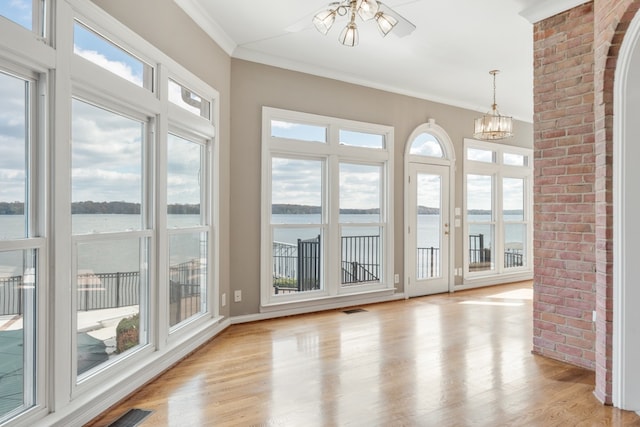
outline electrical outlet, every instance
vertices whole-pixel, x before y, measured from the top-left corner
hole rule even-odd
[[[395,274],[394,277],[394,283],[397,284],[400,282],[400,278],[399,274]]]
[[[241,302],[242,298],[242,291],[240,290],[236,290],[234,293],[234,302]]]
[[[221,306],[224,307],[226,306],[226,293],[223,293],[221,296]]]

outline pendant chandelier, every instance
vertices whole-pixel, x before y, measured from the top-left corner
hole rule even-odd
[[[489,72],[493,77],[493,99],[492,110],[480,118],[475,119],[474,128],[474,138],[482,140],[497,140],[507,138],[513,136],[513,128],[512,117],[500,115],[497,107],[496,98],[496,76],[499,72],[499,70],[493,70]]]
[[[351,47],[357,46],[359,42],[359,35],[356,20],[356,14],[364,21],[375,20],[380,34],[384,37],[398,24],[398,20],[389,13],[382,10],[381,3],[375,0],[342,0],[344,1],[330,3],[327,9],[316,14],[313,18],[313,23],[317,30],[325,36],[332,27],[337,16],[349,16],[349,21],[340,34],[338,39],[341,44]]]

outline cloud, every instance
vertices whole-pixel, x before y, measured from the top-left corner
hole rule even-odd
[[[86,50],[74,44],[74,53],[104,68],[125,79],[134,83],[139,86],[143,86],[142,76],[138,73],[134,71],[130,65],[124,62],[111,60],[106,57],[101,53],[94,50]]]

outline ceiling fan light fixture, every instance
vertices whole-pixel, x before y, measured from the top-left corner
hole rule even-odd
[[[324,35],[326,35],[333,25],[335,21],[336,14],[336,10],[325,10],[320,12],[315,15],[313,19],[313,23],[315,27],[318,31]]]
[[[375,17],[379,10],[379,5],[377,0],[357,0],[356,4],[356,8],[357,12],[361,19],[365,21],[372,19]]]
[[[352,20],[342,31],[339,37],[339,42],[345,46],[354,47],[358,45],[359,41],[359,36],[357,26]]]
[[[491,111],[479,118],[475,119],[474,124],[474,138],[482,140],[499,140],[513,136],[513,122],[512,117],[500,115],[497,107],[496,98],[496,83],[495,85],[496,76],[499,72],[499,70],[493,70],[489,72],[493,77],[493,102]]]
[[[375,16],[375,19],[379,30],[382,36],[385,37],[397,24],[399,21],[392,16],[382,12],[378,12]]]

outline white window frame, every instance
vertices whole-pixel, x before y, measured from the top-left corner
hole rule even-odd
[[[44,130],[47,126],[45,108],[47,98],[48,76],[36,67],[7,61],[0,56],[0,71],[29,82],[30,90],[28,99],[29,123],[28,127],[29,141],[25,154],[28,166],[26,180],[27,198],[24,205],[28,234],[25,238],[0,240],[0,252],[33,250],[37,252],[36,267],[36,287],[34,297],[29,306],[25,306],[23,316],[24,356],[33,355],[33,359],[26,365],[23,376],[32,378],[31,382],[25,382],[25,403],[4,416],[0,416],[0,420],[9,420],[25,412],[41,415],[45,413],[44,400],[46,395],[44,391],[45,381],[44,373],[46,368],[45,359],[46,348],[48,280],[47,269],[48,252],[47,223],[45,204],[47,196],[45,184],[48,142]]]
[[[107,409],[211,338],[224,327],[218,306],[219,278],[219,186],[217,177],[219,169],[219,145],[215,129],[220,117],[217,91],[91,2],[83,0],[46,0],[46,34],[40,35],[6,19],[0,19],[0,68],[24,76],[37,76],[38,120],[32,139],[36,153],[32,159],[32,215],[37,235],[20,241],[0,242],[0,250],[38,249],[39,291],[37,295],[36,360],[36,401],[34,406],[14,415],[7,425],[49,424],[70,425],[83,424]],[[150,131],[146,161],[149,166],[143,173],[150,186],[146,199],[148,228],[133,232],[152,241],[149,298],[149,344],[76,383],[75,364],[75,322],[76,313],[73,295],[73,242],[94,238],[71,235],[71,101],[72,95],[127,115],[144,118],[155,125]],[[166,197],[163,193],[166,186],[166,136],[172,125],[207,141],[207,193],[205,198],[207,222],[203,226],[209,232],[207,300],[207,312],[170,335],[165,308],[168,273],[161,268],[167,260]],[[73,24],[76,19],[154,68],[152,84],[146,90],[73,53]],[[191,114],[169,103],[167,94],[168,76],[206,97],[211,107],[209,120]],[[117,233],[105,238],[120,238],[124,235]]]
[[[533,150],[520,147],[470,139],[464,139],[463,168],[463,284],[456,288],[461,289],[505,282],[531,279],[533,271]],[[504,261],[503,256],[495,256],[495,269],[473,272],[469,272],[469,223],[467,219],[467,175],[483,175],[492,177],[492,220],[489,224],[493,224],[495,228],[494,235],[494,254],[504,254],[504,222],[502,216],[503,197],[502,188],[503,178],[513,178],[524,179],[524,220],[521,222],[527,225],[526,264],[521,267],[504,268]],[[467,153],[469,148],[493,151],[493,162],[486,162],[469,160]],[[521,155],[525,157],[525,165],[521,166],[505,165],[503,159],[505,153]]]
[[[375,294],[390,295],[394,292],[393,243],[393,187],[392,183],[394,134],[393,127],[267,107],[263,107],[262,118],[262,191],[261,234],[261,312],[290,308],[315,306],[346,298]],[[272,248],[273,230],[275,226],[271,224],[272,192],[271,160],[275,157],[316,160],[322,160],[324,164],[322,182],[323,217],[320,223],[307,226],[322,229],[324,243],[321,247],[321,275],[324,287],[317,291],[273,295]],[[357,286],[342,286],[340,270],[341,230],[345,224],[339,222],[339,163],[349,163],[381,166],[382,172],[380,187],[380,214],[382,271],[379,282],[371,284],[364,283]],[[301,141],[271,137],[271,120],[327,127],[327,139],[326,143]],[[339,144],[339,129],[384,135],[385,144],[384,148],[368,148]]]

